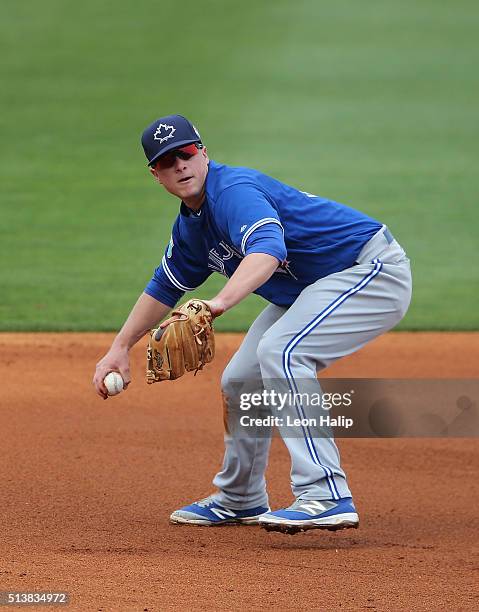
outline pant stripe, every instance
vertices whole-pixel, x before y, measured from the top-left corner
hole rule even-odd
[[[301,402],[297,401],[298,389],[291,370],[291,354],[294,349],[300,342],[305,337],[351,296],[358,292],[369,284],[373,278],[378,275],[382,267],[382,263],[378,258],[372,261],[375,265],[373,270],[352,288],[342,294],[337,298],[320,313],[297,334],[292,338],[283,351],[283,368],[291,391],[293,395],[295,407],[299,418],[305,418],[305,414]],[[310,455],[314,463],[322,467],[326,475],[328,485],[333,499],[339,499],[340,496],[333,475],[332,470],[322,464],[315,446],[313,437],[308,426],[306,428],[301,425],[306,444]]]

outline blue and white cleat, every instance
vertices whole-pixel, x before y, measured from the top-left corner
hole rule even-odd
[[[229,524],[257,525],[259,517],[270,510],[268,507],[258,507],[242,510],[231,509],[223,507],[215,501],[214,495],[177,510],[170,515],[170,522],[176,524],[185,524],[203,526],[215,526]]]
[[[290,507],[267,513],[260,517],[258,521],[259,525],[269,531],[279,531],[285,533],[294,534],[298,532],[313,529],[320,529],[337,530],[347,528],[357,528],[359,524],[359,519],[352,497],[335,500],[319,500],[297,499]]]

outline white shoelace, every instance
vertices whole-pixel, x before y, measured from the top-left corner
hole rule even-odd
[[[213,495],[211,495],[195,503],[199,506],[204,507],[206,507],[211,505],[216,502],[215,501],[213,498]]]

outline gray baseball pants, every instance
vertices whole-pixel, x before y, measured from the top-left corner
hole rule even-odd
[[[242,343],[223,373],[222,386],[228,423],[234,425],[244,414],[239,405],[239,381],[262,381],[264,389],[279,382],[294,392],[322,393],[316,374],[335,361],[358,350],[368,342],[394,327],[404,316],[410,303],[412,283],[409,258],[384,225],[364,246],[354,266],[324,278],[305,288],[289,308],[269,304],[253,323]],[[291,486],[295,497],[318,500],[343,498],[351,496],[334,439],[314,427],[298,426],[296,431],[279,429],[291,457]],[[227,426],[225,434],[225,454],[222,468],[212,482],[219,490],[215,497],[219,504],[235,509],[268,506],[265,476],[271,439],[271,431],[255,436],[230,435]],[[315,408],[295,402],[284,405],[282,416],[314,418]]]

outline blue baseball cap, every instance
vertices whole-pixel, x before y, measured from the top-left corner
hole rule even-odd
[[[169,115],[164,117],[157,119],[144,130],[141,141],[146,156],[148,160],[148,166],[152,166],[159,157],[172,150],[182,146],[196,142],[201,142],[201,138],[198,131],[190,121],[181,115]]]

